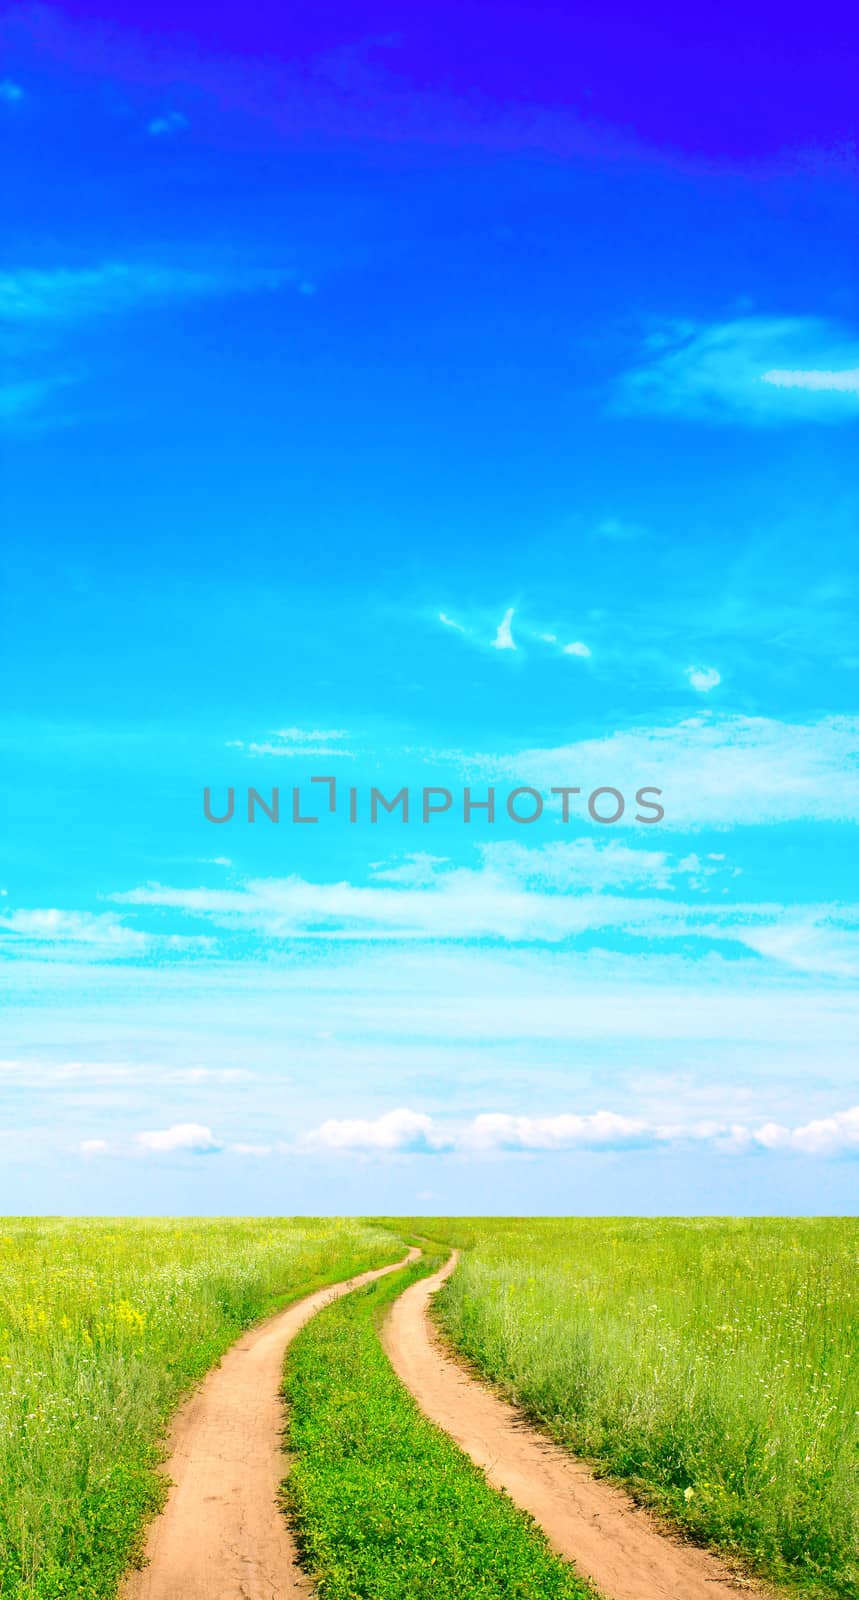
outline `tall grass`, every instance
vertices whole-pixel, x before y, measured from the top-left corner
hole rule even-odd
[[[683,1527],[690,1536],[736,1553],[761,1574],[827,1600],[859,1594],[859,1223],[847,1220],[538,1220],[466,1222],[446,1231],[472,1247],[438,1300],[439,1315],[453,1342],[565,1446],[597,1463]],[[444,1223],[423,1224],[444,1237]]]
[[[181,1393],[218,1358],[242,1329],[266,1312],[313,1287],[397,1258],[403,1250],[390,1233],[352,1221],[278,1220],[82,1221],[0,1219],[0,1595],[6,1600],[62,1600],[69,1595],[95,1600],[114,1595],[119,1578],[135,1552],[143,1522],[159,1505],[165,1488],[157,1466],[159,1437]]]

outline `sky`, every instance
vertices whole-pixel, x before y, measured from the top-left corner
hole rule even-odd
[[[15,1213],[841,1213],[855,1210],[859,1149],[859,760],[857,589],[859,350],[855,17],[829,0],[815,8],[543,5],[268,5],[220,10],[181,3],[11,6],[2,13],[0,99],[5,227],[0,264],[2,555],[0,586],[0,1209]]]

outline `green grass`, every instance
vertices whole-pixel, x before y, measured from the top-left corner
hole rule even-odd
[[[571,1568],[551,1553],[540,1531],[503,1496],[496,1493],[458,1448],[422,1416],[394,1374],[380,1346],[376,1324],[392,1299],[434,1263],[429,1260],[337,1302],[309,1323],[289,1350],[284,1390],[290,1409],[288,1444],[297,1454],[284,1490],[304,1560],[325,1600],[585,1600],[592,1593]]]
[[[449,1338],[494,1382],[562,1443],[632,1489],[693,1537],[740,1556],[756,1571],[810,1600],[852,1600],[859,1591],[859,1223],[845,1220],[446,1220],[418,1226],[466,1249],[461,1267],[436,1302]],[[403,1250],[389,1223],[291,1220],[0,1221],[0,1598],[12,1600],[110,1600],[164,1491],[159,1443],[176,1402],[251,1321],[315,1287],[398,1258]],[[378,1344],[374,1322],[406,1280],[398,1276],[326,1310],[295,1342],[288,1380],[296,1461],[288,1489],[308,1564],[320,1575],[326,1600],[463,1600],[495,1596],[518,1600],[581,1600],[587,1590],[533,1529],[418,1412],[397,1381]]]
[[[212,1365],[244,1328],[268,1311],[320,1285],[396,1259],[404,1252],[389,1232],[348,1220],[73,1221],[0,1219],[0,1594],[4,1600],[109,1600],[139,1545],[143,1523],[162,1503],[165,1482],[158,1470],[159,1442],[170,1414],[184,1391]]]
[[[854,1600],[859,1588],[859,1222],[835,1219],[574,1220],[425,1221],[421,1225],[468,1248],[460,1268],[436,1300],[437,1314],[452,1343],[557,1440],[630,1488],[695,1539],[739,1556],[756,1572],[816,1600]]]

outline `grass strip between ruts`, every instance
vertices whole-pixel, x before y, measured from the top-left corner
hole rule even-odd
[[[283,1390],[289,1407],[288,1446],[295,1456],[283,1492],[304,1562],[325,1600],[525,1600],[590,1600],[592,1591],[571,1566],[553,1554],[540,1530],[485,1478],[451,1440],[424,1417],[392,1369],[378,1339],[380,1323],[391,1302],[415,1280],[434,1270],[441,1258],[429,1254],[423,1260],[330,1306],[312,1320],[289,1348]]]

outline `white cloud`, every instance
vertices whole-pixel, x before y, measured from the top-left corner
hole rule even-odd
[[[488,642],[492,649],[507,651],[517,651],[519,647],[511,629],[516,611],[511,605],[505,612],[492,637],[487,642],[486,629],[487,621],[485,614],[476,619],[472,618],[469,626],[465,626],[444,612],[438,612],[438,620],[446,627],[466,636],[471,643],[483,649]],[[575,657],[590,658],[592,651],[584,641],[576,640],[564,644],[557,633],[523,623],[520,618],[517,628],[517,635],[523,633],[526,637],[554,647],[559,653]]]
[[[203,1083],[210,1083],[222,1085],[243,1084],[253,1080],[257,1074],[244,1068],[217,1068],[197,1066],[171,1067],[157,1069],[166,1082],[193,1085]]]
[[[493,643],[493,647],[499,650],[508,650],[515,651],[517,647],[512,634],[512,623],[515,613],[514,608],[510,606],[505,613],[498,627]]]
[[[250,269],[211,271],[154,263],[113,261],[86,268],[19,269],[0,273],[0,316],[5,322],[22,324],[74,322],[101,315],[124,312],[145,305],[219,296],[234,293],[277,290],[290,280],[293,274],[279,269],[266,270]]]
[[[305,758],[327,756],[353,759],[353,754],[339,742],[349,736],[344,729],[323,729],[305,730],[295,727],[281,729],[271,730],[269,738],[262,741],[247,741],[236,739],[227,741],[227,748],[236,749],[247,755],[253,756]]]
[[[371,870],[374,881],[392,883],[407,887],[428,887],[438,880],[439,869],[448,868],[451,864],[448,858],[435,856],[426,852],[411,852],[402,858],[389,864],[383,862],[371,863]]]
[[[658,1123],[699,1119],[796,1125],[856,1103],[855,1042],[859,1035],[859,991],[854,983],[799,973],[747,955],[737,943],[727,958],[706,946],[642,941],[634,948],[608,948],[608,940],[592,941],[590,950],[568,945],[483,946],[406,942],[315,946],[308,957],[261,947],[254,937],[241,960],[88,974],[86,1006],[79,1005],[79,973],[31,964],[14,980],[19,995],[32,985],[39,996],[41,1053],[61,1063],[75,1052],[85,1064],[96,1036],[107,1053],[110,1039],[151,1051],[155,1039],[171,1051],[161,1069],[175,1071],[184,1059],[231,1067],[252,1055],[257,1080],[251,1090],[155,1087],[125,1090],[95,1078],[50,1088],[53,1108],[62,1107],[69,1139],[113,1133],[119,1117],[124,1129],[156,1129],[193,1119],[234,1140],[274,1142],[331,1118],[372,1116],[397,1104],[423,1111],[591,1111],[601,1106]],[[659,1067],[720,1085],[738,1078],[757,1087],[752,1102],[690,1101],[682,1088],[645,1104],[627,1078]],[[32,1057],[32,1011],[6,1003],[2,1029],[7,1056]],[[27,1068],[12,1067],[12,1081],[0,1078],[0,1100],[12,1107]],[[151,1155],[147,1161],[218,1160]]]
[[[277,737],[291,743],[300,744],[309,744],[342,740],[349,736],[347,731],[342,729],[316,729],[306,730],[294,726],[273,731]]]
[[[174,907],[230,928],[276,940],[417,941],[479,941],[558,944],[597,936],[607,945],[699,940],[702,954],[715,944],[740,945],[775,963],[785,960],[792,967],[842,978],[859,969],[859,905],[840,904],[793,908],[777,903],[701,899],[697,902],[603,892],[621,884],[672,886],[674,877],[684,873],[690,886],[701,891],[719,869],[693,853],[678,863],[659,852],[645,852],[639,866],[634,850],[582,842],[533,852],[513,844],[484,847],[482,869],[453,868],[436,874],[424,864],[401,886],[355,885],[348,882],[318,883],[299,878],[252,880],[231,890],[179,889],[154,884],[116,896],[126,904]]]
[[[773,369],[762,374],[762,381],[780,388],[797,388],[817,392],[829,392],[859,394],[859,367],[851,370],[834,371],[818,370],[795,370]]]
[[[770,1121],[758,1125],[705,1119],[689,1122],[659,1123],[602,1109],[591,1113],[566,1112],[553,1115],[517,1115],[483,1111],[467,1122],[440,1121],[426,1114],[402,1108],[372,1120],[331,1120],[304,1137],[304,1149],[383,1155],[395,1153],[434,1154],[452,1152],[468,1155],[480,1153],[537,1153],[644,1149],[706,1146],[726,1154],[738,1155],[756,1152],[785,1153],[822,1158],[859,1154],[859,1106],[792,1128]]]
[[[158,138],[175,135],[184,131],[188,128],[189,124],[187,117],[182,113],[176,110],[169,110],[151,119],[147,125],[147,131],[150,136]]]
[[[587,644],[579,640],[563,644],[555,632],[540,632],[536,635],[541,642],[557,647],[561,654],[582,658],[590,658],[592,653]]]
[[[330,1150],[391,1153],[437,1150],[444,1144],[444,1139],[428,1115],[399,1108],[372,1120],[362,1119],[327,1120],[317,1129],[305,1136],[304,1147],[310,1150]]]
[[[107,1141],[100,1138],[90,1138],[80,1142],[79,1149],[81,1154],[87,1157],[93,1157],[107,1152],[109,1148]]]
[[[94,913],[54,908],[22,908],[0,913],[0,950],[5,949],[20,958],[29,953],[58,962],[67,959],[94,963],[142,957],[155,952],[177,955],[184,952],[207,949],[213,941],[206,935],[153,934],[130,926],[114,913]]]
[[[136,1135],[136,1142],[140,1148],[149,1152],[159,1153],[188,1152],[198,1154],[214,1153],[222,1149],[222,1145],[217,1141],[208,1127],[195,1123],[172,1124],[168,1129],[141,1132]]]
[[[836,923],[817,920],[813,914],[805,915],[799,910],[779,924],[745,928],[743,943],[763,957],[775,961],[799,971],[848,978],[859,976],[859,938],[855,930],[846,929]]]
[[[97,914],[53,908],[20,909],[0,914],[0,936],[4,931],[21,941],[51,944],[75,944],[98,947],[105,951],[125,954],[143,950],[149,943],[148,935],[129,927],[114,913],[101,913]]]
[[[686,675],[691,686],[698,692],[707,693],[721,683],[721,675],[717,669],[710,667],[691,666],[686,669]]]
[[[623,414],[645,413],[713,422],[741,421],[759,425],[774,425],[800,421],[841,421],[856,415],[853,405],[845,405],[843,395],[856,395],[851,379],[859,359],[859,340],[825,318],[749,316],[726,322],[697,326],[678,322],[662,324],[646,341],[644,362],[621,376],[615,388],[614,409]],[[817,378],[838,380],[818,383]]]
[[[643,1121],[604,1111],[586,1115],[566,1114],[540,1117],[487,1113],[478,1114],[464,1134],[464,1143],[477,1149],[532,1150],[550,1151],[577,1148],[621,1148],[651,1141],[652,1134]]]
[[[701,867],[697,857],[687,857],[681,860],[665,851],[630,845],[618,841],[598,842],[588,837],[568,841],[555,841],[537,848],[510,841],[491,842],[480,846],[481,861],[495,879],[504,878],[519,885],[561,891],[589,889],[594,892],[623,887],[670,889],[678,877],[700,873]],[[439,880],[436,873],[426,883]]]
[[[771,1122],[756,1130],[753,1137],[757,1144],[770,1151],[788,1151],[810,1156],[827,1157],[859,1153],[859,1105],[828,1117],[815,1120],[793,1129]]]
[[[193,1066],[174,1066],[156,1062],[138,1061],[109,1061],[51,1060],[36,1057],[0,1059],[0,1077],[16,1087],[74,1090],[113,1089],[132,1085],[155,1086],[198,1086],[203,1083],[218,1086],[244,1085],[255,1080],[256,1074],[246,1069]]]
[[[859,821],[859,717],[831,716],[807,723],[786,723],[767,718],[703,713],[672,724],[626,730],[549,749],[534,748],[511,755],[452,755],[470,782],[478,777],[490,782],[506,778],[548,789],[551,785],[578,784],[585,794],[598,785],[611,784],[632,797],[640,784],[661,787],[667,817],[658,827],[730,826],[804,820]]]

